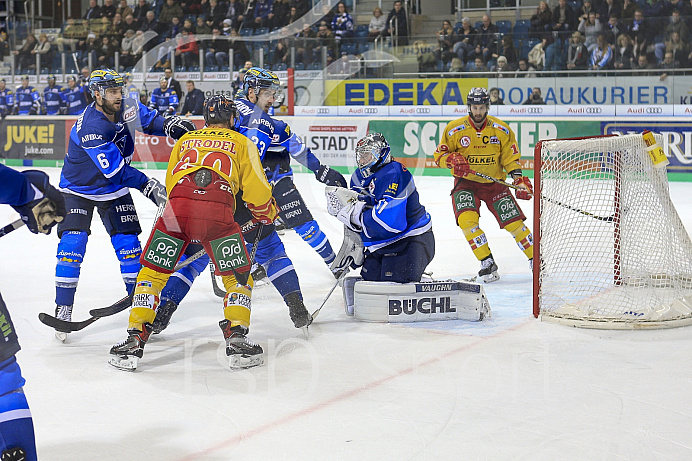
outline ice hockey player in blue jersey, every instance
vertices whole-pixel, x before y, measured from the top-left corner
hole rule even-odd
[[[12,112],[14,104],[14,92],[10,89],[6,87],[6,82],[4,78],[0,80],[0,118],[4,118]]]
[[[14,104],[15,108],[14,113],[20,115],[37,115],[40,110],[40,96],[37,90],[29,84],[29,75],[22,76],[22,84],[15,91],[15,100]]]
[[[43,92],[43,108],[42,113],[48,115],[58,115],[64,105],[64,101],[61,93],[63,90],[61,86],[56,84],[56,76],[52,74],[47,77],[48,86],[46,86]]]
[[[175,114],[179,105],[178,95],[174,89],[168,87],[168,79],[164,76],[159,78],[160,86],[152,91],[151,100],[148,106],[151,109],[157,110],[159,114],[166,117]]]
[[[140,91],[138,87],[132,83],[132,76],[130,72],[126,72],[126,73],[122,75],[124,80],[125,86],[124,93],[124,97],[132,99],[136,101],[140,101]]]
[[[75,76],[67,76],[67,86],[63,91],[62,95],[64,103],[63,113],[71,115],[78,115],[83,112],[87,105],[87,101],[85,93],[85,87],[80,85],[79,84]]]
[[[60,185],[69,211],[65,219],[58,227],[58,234],[61,238],[57,251],[56,282],[56,317],[70,321],[82,261],[84,257],[94,208],[96,208],[108,233],[121,265],[121,274],[128,292],[132,291],[140,267],[139,260],[141,249],[138,235],[142,232],[129,189],[137,189],[158,206],[166,202],[166,188],[157,180],[130,166],[134,151],[135,131],[177,139],[187,132],[196,129],[192,123],[176,117],[163,118],[137,101],[123,98],[123,79],[117,72],[108,69],[92,71],[88,87],[94,99],[77,120],[70,133],[69,145],[61,175]],[[66,336],[63,332],[57,332],[58,339],[64,340]]]
[[[419,282],[426,267],[434,257],[435,245],[430,216],[420,202],[412,174],[400,163],[392,159],[389,144],[381,133],[370,133],[357,142],[356,159],[358,168],[352,175],[349,188],[327,187],[328,212],[334,216],[359,235],[365,248],[365,256],[361,271],[362,278],[367,281],[383,281],[403,283]],[[334,261],[338,265],[343,261]]]
[[[36,461],[37,457],[33,423],[31,414],[23,388],[25,381],[15,355],[20,349],[17,334],[6,305],[0,295],[0,316],[2,336],[0,343],[0,458],[4,461]],[[32,232],[48,234],[52,226],[65,217],[65,204],[62,195],[49,183],[47,175],[41,171],[29,170],[22,173],[0,164],[0,203],[12,205]]]
[[[280,82],[275,73],[254,66],[248,70],[244,76],[241,97],[235,101],[240,113],[239,131],[254,141],[258,146],[267,178],[273,185],[273,195],[277,203],[281,220],[287,228],[291,228],[319,254],[328,266],[333,262],[335,255],[330,243],[311,214],[293,181],[293,172],[289,162],[294,159],[315,174],[317,180],[327,185],[347,186],[346,180],[340,173],[321,163],[311,151],[291,130],[289,125],[268,115],[280,86]]]

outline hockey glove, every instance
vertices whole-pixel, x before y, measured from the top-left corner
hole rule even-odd
[[[31,232],[49,234],[52,227],[63,220],[66,214],[65,202],[62,194],[49,183],[48,176],[43,172],[35,170],[28,170],[23,172],[35,190],[35,195],[33,200],[21,206],[14,207]]]
[[[321,165],[317,171],[315,171],[315,176],[317,180],[329,186],[349,187],[346,180],[342,174],[326,165]]]
[[[163,127],[164,132],[167,136],[177,140],[178,139],[188,132],[196,130],[195,125],[191,122],[187,120],[181,118],[177,116],[171,116],[166,118],[164,122]]]
[[[144,185],[140,190],[144,196],[150,199],[155,205],[159,206],[167,202],[167,194],[165,186],[160,183],[156,178],[150,178]]]
[[[525,188],[520,190],[515,190],[515,195],[517,199],[530,200],[533,194],[533,190],[532,185],[529,178],[525,176],[519,176],[514,179],[513,184],[519,187]]]
[[[260,223],[264,225],[268,225],[273,223],[276,218],[278,214],[278,211],[275,200],[272,196],[269,201],[262,205],[256,206],[250,203],[246,202],[246,206],[251,213],[255,221]]]
[[[330,215],[337,216],[342,209],[344,207],[358,200],[358,192],[343,187],[333,186],[327,186],[325,189],[325,195],[327,199],[327,210]]]
[[[449,154],[446,160],[448,168],[452,169],[453,176],[457,177],[462,178],[466,176],[470,173],[470,166],[467,159],[461,153],[453,152]]]

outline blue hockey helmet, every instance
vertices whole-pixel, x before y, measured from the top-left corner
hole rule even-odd
[[[469,92],[467,96],[467,106],[476,105],[490,105],[490,100],[488,92],[485,88],[479,87],[473,87]]]
[[[248,69],[243,78],[243,86],[242,88],[245,94],[248,94],[248,90],[251,88],[258,92],[262,89],[280,90],[280,80],[276,74],[268,70],[257,67],[253,67]]]
[[[47,77],[47,81],[50,82],[51,80],[56,81],[56,76],[53,74],[49,74]]]
[[[391,161],[391,150],[389,145],[383,134],[379,133],[370,133],[359,140],[356,146],[356,161],[359,169],[364,177],[368,177],[372,173],[376,171],[381,167]]]
[[[203,108],[203,113],[204,119],[207,124],[219,124],[228,123],[239,118],[239,114],[235,105],[231,99],[222,94],[216,94],[206,99]]]
[[[103,93],[106,89],[116,87],[124,87],[124,80],[117,72],[111,69],[99,69],[92,72],[89,79],[88,87],[93,97],[96,90]]]

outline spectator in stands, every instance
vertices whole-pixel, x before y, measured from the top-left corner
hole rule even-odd
[[[314,58],[313,54],[313,50],[316,45],[316,34],[312,29],[309,24],[304,24],[301,32],[297,34],[294,45],[296,50],[296,62],[301,62],[307,65],[312,63]]]
[[[633,65],[633,69],[640,71],[634,74],[636,76],[650,76],[657,75],[659,74],[651,71],[657,67],[650,63],[646,54],[640,54],[635,65]]]
[[[545,36],[541,41],[536,44],[528,53],[528,60],[529,68],[535,71],[542,71],[545,65],[545,48],[546,48],[548,39]]]
[[[119,4],[116,8],[116,13],[121,15],[122,18],[126,18],[128,15],[132,15],[133,14],[133,10],[128,4],[127,0],[120,0]]]
[[[588,65],[589,53],[584,43],[582,34],[577,31],[572,34],[567,52],[566,65],[567,70],[586,70]]]
[[[665,42],[665,53],[672,53],[673,59],[676,63],[678,68],[686,67],[688,63],[688,56],[690,52],[689,44],[685,43],[677,32],[673,32],[669,40]]]
[[[135,32],[140,29],[140,24],[137,22],[132,14],[129,14],[124,16],[123,28],[125,28],[125,31],[129,29],[131,29],[135,31]]]
[[[233,29],[232,23],[233,24],[232,20],[227,18],[223,20],[221,28],[220,28],[222,35],[226,36],[230,36],[230,34]]]
[[[387,26],[382,36],[397,36],[399,45],[408,45],[408,24],[406,14],[401,0],[394,1],[394,7],[390,12],[385,22]]]
[[[205,53],[205,63],[208,65],[215,65],[220,68],[226,66],[228,62],[229,38],[223,35],[222,35],[219,28],[214,28],[212,31],[211,37],[204,41]]]
[[[531,16],[530,21],[529,37],[539,39],[546,35],[547,32],[551,30],[551,25],[553,16],[549,6],[546,1],[542,0],[539,3],[535,14]]]
[[[150,10],[146,13],[145,20],[141,23],[140,28],[144,33],[150,31],[155,33],[158,35],[160,27],[158,21],[156,20],[154,11]],[[163,26],[167,28],[167,25]],[[154,41],[156,40],[151,40]]]
[[[106,17],[111,20],[112,20],[116,13],[116,7],[113,3],[113,0],[104,0],[104,4],[102,8],[101,9],[101,13],[102,17]]]
[[[202,16],[198,16],[196,19],[196,32],[197,36],[201,36],[210,35],[213,33],[213,29],[208,26]]]
[[[168,30],[166,33],[166,37],[171,38],[175,38],[182,30],[182,25],[179,18],[177,17],[173,17],[168,25]]]
[[[475,41],[477,32],[472,25],[471,20],[467,17],[462,18],[462,27],[457,33],[457,41],[453,47],[453,51],[464,63],[473,56],[475,48]]]
[[[312,4],[311,0],[292,0],[291,3],[297,10],[297,12],[299,16],[300,17],[307,13],[312,8]]]
[[[485,64],[482,57],[476,57],[474,60],[473,64],[469,66],[469,70],[472,72],[476,73],[480,73],[485,72],[486,74],[489,70],[487,66]],[[478,77],[479,78],[484,77],[479,75],[474,75],[474,77]]]
[[[89,6],[83,17],[85,19],[90,20],[97,19],[101,18],[102,14],[101,13],[101,9],[98,5],[96,0],[89,0]]]
[[[664,6],[662,12],[662,16],[670,16],[673,10],[679,11],[682,15],[685,8],[685,2],[682,0],[664,0]]]
[[[641,54],[647,52],[648,45],[653,43],[654,32],[649,21],[645,20],[642,10],[635,10],[633,22],[627,26],[627,32],[633,40],[633,52],[635,57],[637,57]]]
[[[560,38],[564,38],[569,36],[571,32],[576,31],[577,25],[576,15],[573,9],[567,4],[567,0],[558,0],[558,6],[553,10],[551,26],[552,30],[560,34]]]
[[[344,3],[339,1],[336,8],[336,13],[333,18],[331,24],[331,29],[335,36],[335,39],[339,44],[342,39],[354,37],[354,24],[353,19],[348,12]]]
[[[624,0],[621,14],[620,19],[625,24],[629,24],[633,20],[634,16],[634,12],[638,9],[638,3],[634,0]]]
[[[238,91],[243,85],[243,80],[247,70],[253,67],[252,61],[248,60],[244,62],[244,66],[241,69],[240,68],[236,77],[232,82],[232,90],[234,97]]]
[[[232,28],[229,40],[230,40],[230,45],[229,50],[232,49],[235,63],[244,62],[249,62],[250,57],[250,53],[246,46],[245,41],[241,38],[236,30]],[[229,62],[229,67],[231,66]]]
[[[597,37],[602,33],[602,26],[595,12],[591,12],[587,19],[582,19],[578,27],[578,31],[585,37],[585,45],[590,53],[597,45]]]
[[[39,36],[38,43],[35,48],[31,51],[31,55],[40,55],[40,68],[51,68],[53,60],[54,50],[45,33],[41,33]]]
[[[592,0],[584,0],[581,6],[576,13],[577,15],[577,26],[581,21],[589,19],[588,18],[589,13],[593,11],[597,14],[596,9],[592,5]]]
[[[192,34],[196,34],[196,27],[195,25],[190,18],[187,18],[183,20],[183,21],[181,30],[185,30]]]
[[[528,61],[521,57],[518,61],[518,67],[515,73],[514,77],[519,78],[534,77],[535,73],[529,67]]]
[[[273,9],[273,0],[256,0],[252,14],[253,21],[251,26],[255,29],[260,28],[271,28],[274,16]]]
[[[11,54],[10,49],[9,41],[7,39],[7,33],[3,30],[1,31],[0,32],[0,61],[2,61],[5,56],[9,56]]]
[[[659,65],[659,69],[663,70],[663,72],[659,78],[662,81],[666,79],[670,74],[675,74],[674,70],[680,67],[678,62],[676,61],[673,53],[667,51],[664,56],[663,62]]]
[[[441,28],[437,33],[437,38],[438,46],[434,53],[435,59],[438,61],[442,61],[445,66],[451,61],[452,57],[456,56],[453,52],[453,46],[456,41],[456,35],[454,31],[450,20],[444,20]]]
[[[135,37],[133,41],[132,47],[132,51],[134,54],[134,62],[137,63],[142,57],[144,51],[144,47],[147,41],[146,37],[144,35],[143,31],[137,30],[135,33]]]
[[[487,14],[482,16],[482,24],[476,35],[475,40],[474,59],[481,56],[485,64],[491,57],[494,50],[495,51],[497,28],[491,21],[490,17]]]
[[[686,23],[681,18],[680,12],[677,10],[673,10],[669,18],[669,24],[667,24],[664,30],[664,42],[655,44],[655,55],[658,61],[662,61],[666,46],[666,42],[670,41],[672,34],[677,32],[682,40],[682,41],[687,42],[688,34],[688,29]]]
[[[504,102],[502,98],[500,98],[500,92],[498,88],[492,88],[489,90],[489,94],[490,104],[493,105],[504,105]]]
[[[460,74],[464,72],[464,68],[465,66],[463,61],[457,57],[456,56],[451,59],[448,71],[452,73],[456,73]],[[421,72],[420,65],[419,67],[419,72]]]
[[[635,58],[632,40],[629,35],[623,33],[618,36],[616,46],[614,47],[613,66],[615,70],[626,70],[631,69]]]
[[[133,67],[137,61],[141,58],[141,54],[139,58],[135,52],[135,40],[136,38],[134,30],[128,29],[125,33],[125,37],[121,40],[120,61],[120,65],[126,68]]]
[[[612,65],[613,52],[604,35],[602,34],[597,37],[597,45],[591,52],[589,62],[589,68],[594,71],[601,71],[613,68]]]
[[[174,17],[183,18],[184,14],[182,6],[175,0],[166,0],[165,4],[161,7],[161,12],[158,18],[158,21],[163,24],[169,24]]]
[[[565,66],[564,65],[565,58],[563,54],[563,45],[561,39],[554,37],[552,34],[545,37],[544,50],[545,50],[544,65],[544,71],[556,71],[563,70]]]
[[[531,94],[528,98],[522,105],[546,105],[546,104],[542,97],[541,89],[537,87],[534,87]]]
[[[203,106],[205,98],[203,92],[200,90],[195,88],[195,83],[191,80],[186,81],[187,93],[184,104],[180,112],[181,114],[186,116],[197,115],[203,115]]]
[[[104,35],[100,41],[100,45],[98,53],[97,52],[98,59],[93,61],[96,67],[105,68],[114,68],[114,59],[115,53],[119,48],[113,41],[109,35]]]
[[[510,70],[514,71],[517,67],[518,59],[518,54],[513,42],[512,35],[508,34],[502,37],[502,55],[506,61],[506,70]],[[497,59],[501,56],[497,53],[493,53],[492,56],[493,58]]]
[[[287,24],[291,24],[298,20],[301,16],[295,6],[291,6],[289,14],[287,20]]]
[[[227,10],[225,18],[231,18],[233,27],[235,30],[239,30],[241,25],[243,22],[247,4],[242,0],[229,0]]]
[[[114,31],[114,36],[113,36],[116,40],[121,41],[125,33],[129,28],[125,23],[120,14],[116,13],[113,18],[111,25]]]
[[[323,46],[327,48],[327,65],[334,61],[336,57],[336,53],[337,49],[336,42],[333,33],[326,24],[323,20],[320,24],[318,31],[316,35],[317,41],[318,46]]]
[[[89,57],[91,56],[92,61],[95,66],[98,63],[98,59],[100,51],[100,47],[101,43],[97,39],[96,34],[90,32],[87,37],[84,53],[79,63],[82,66],[89,66]]]
[[[272,68],[276,68],[277,65],[282,63],[286,64],[289,57],[288,53],[290,48],[291,43],[289,38],[284,37],[275,42],[274,51],[273,57],[271,62]]]
[[[30,69],[35,70],[35,60],[33,52],[38,43],[35,35],[29,33],[24,43],[18,50],[13,51],[13,53],[16,57],[16,65],[18,68],[18,72],[24,72]]]
[[[173,76],[173,71],[169,68],[164,70],[164,76],[166,79],[168,88],[172,88],[176,93],[180,101],[183,98],[184,94],[182,91],[180,83]]]
[[[371,42],[375,40],[379,36],[380,36],[386,27],[386,19],[383,15],[382,11],[378,6],[373,11],[373,16],[370,20],[368,27],[368,35],[367,40]]]
[[[598,17],[601,23],[606,23],[611,16],[616,16],[619,18],[621,15],[621,7],[619,1],[617,2],[614,0],[605,0],[605,2],[601,4],[600,8],[598,10]]]
[[[272,28],[278,28],[283,27],[288,24],[291,7],[289,0],[274,0],[273,7],[274,20],[273,21]]]
[[[511,78],[514,74],[514,72],[510,72],[506,56],[499,56],[496,61],[496,65],[492,66],[490,70],[494,74],[489,77],[497,78],[501,78],[506,77]]]
[[[621,24],[617,16],[611,16],[608,21],[603,28],[602,33],[606,38],[606,40],[612,47],[616,46],[616,41],[618,36],[627,29]]]
[[[225,18],[225,14],[227,10],[223,5],[219,4],[218,0],[208,0],[210,1],[201,4],[202,11],[206,19],[208,25],[213,29],[213,27],[221,27],[223,22]]]
[[[138,0],[138,3],[133,12],[134,19],[136,20],[138,24],[142,24],[147,22],[147,12],[152,11],[151,5],[145,0]]]

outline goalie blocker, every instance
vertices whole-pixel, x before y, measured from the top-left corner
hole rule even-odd
[[[491,309],[482,285],[477,283],[450,280],[412,283],[372,282],[364,281],[359,277],[347,277],[343,283],[343,291],[347,315],[353,316],[358,320],[372,322],[384,322],[395,323],[462,319],[472,321],[479,321],[491,317]]]

